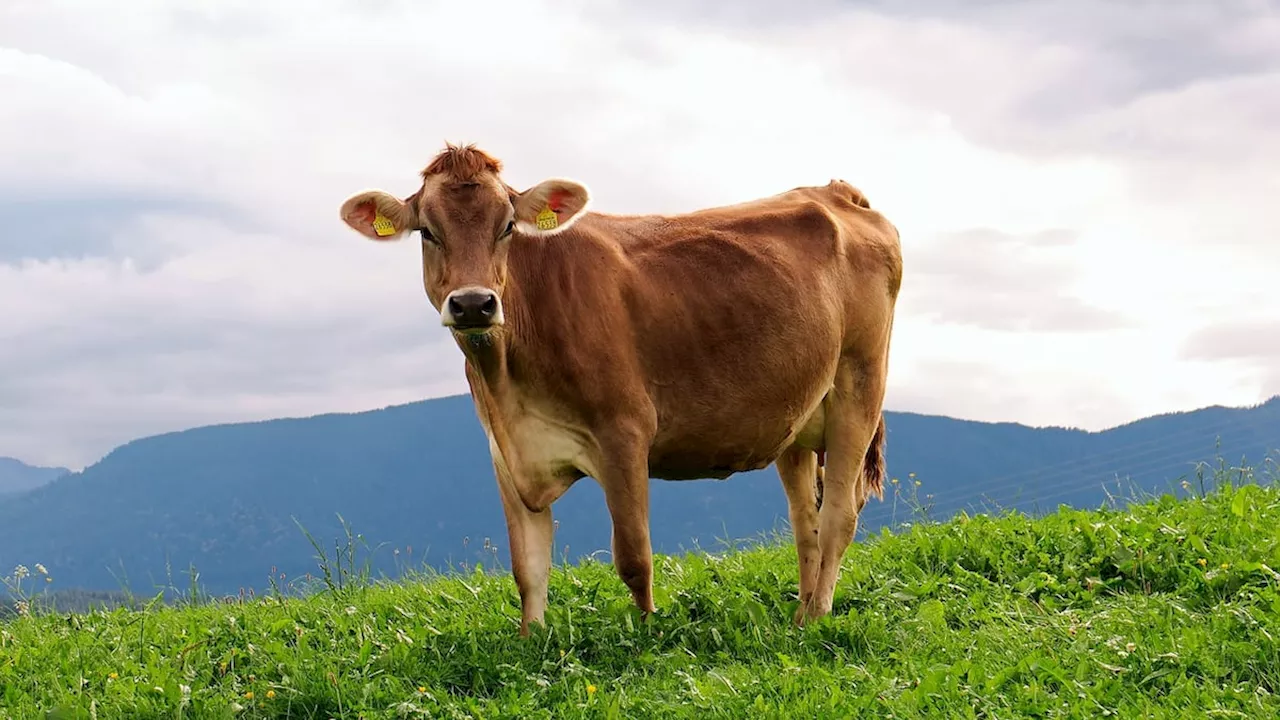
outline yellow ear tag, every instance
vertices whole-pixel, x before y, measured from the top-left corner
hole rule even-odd
[[[381,214],[377,214],[373,222],[373,227],[378,235],[383,237],[395,234],[395,228],[391,221]]]
[[[558,216],[548,206],[538,214],[535,219],[537,228],[541,230],[548,230],[555,229],[558,225]]]

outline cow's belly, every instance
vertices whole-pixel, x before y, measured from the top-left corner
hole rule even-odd
[[[825,425],[825,388],[813,393],[804,404],[786,407],[759,407],[743,412],[705,413],[695,418],[682,418],[676,422],[678,430],[659,431],[659,437],[650,454],[650,477],[668,480],[688,480],[706,478],[724,479],[736,473],[761,469],[771,464],[788,448],[794,445],[815,449],[822,447]]]
[[[667,480],[722,479],[734,474],[768,467],[788,447],[794,444],[815,449],[822,446],[825,416],[824,405],[820,396],[801,412],[781,412],[757,416],[755,423],[743,424],[740,417],[717,422],[711,417],[699,432],[692,428],[675,435],[660,433],[649,453],[649,477]],[[547,494],[558,495],[566,485],[585,475],[599,479],[593,443],[585,430],[540,415],[526,414],[512,419],[508,425],[514,452],[503,455],[491,437],[490,446],[495,458],[510,471],[520,494],[529,507],[542,507]]]

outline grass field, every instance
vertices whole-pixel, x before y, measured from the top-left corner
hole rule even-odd
[[[849,550],[833,616],[803,630],[790,626],[796,580],[793,548],[786,542],[722,556],[659,557],[655,568],[659,615],[641,624],[610,565],[589,564],[553,572],[548,629],[517,638],[518,602],[509,574],[471,574],[395,583],[354,582],[306,597],[65,615],[39,612],[0,623],[0,718],[418,718],[733,717],[737,718],[932,717],[1277,717],[1280,708],[1280,492],[1243,474],[1203,497],[1154,499],[1121,510],[1063,511],[1040,518],[975,516],[913,527],[861,541]]]

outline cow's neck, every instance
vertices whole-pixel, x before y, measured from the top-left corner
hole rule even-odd
[[[456,340],[468,363],[491,390],[496,388],[507,369],[507,340],[505,332],[495,332],[480,336],[459,336]]]

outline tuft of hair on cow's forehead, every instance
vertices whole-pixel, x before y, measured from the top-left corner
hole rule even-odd
[[[490,216],[501,207],[506,207],[509,198],[514,192],[500,177],[502,162],[471,144],[461,146],[448,144],[420,173],[423,180],[423,187],[414,195],[411,205],[416,213],[428,212],[435,215],[437,223],[443,221],[466,225],[494,223]]]
[[[441,176],[448,181],[460,184],[477,183],[484,174],[499,175],[502,170],[502,164],[500,160],[479,149],[473,143],[461,146],[446,143],[446,148],[436,155],[420,173],[424,180],[437,176]]]

